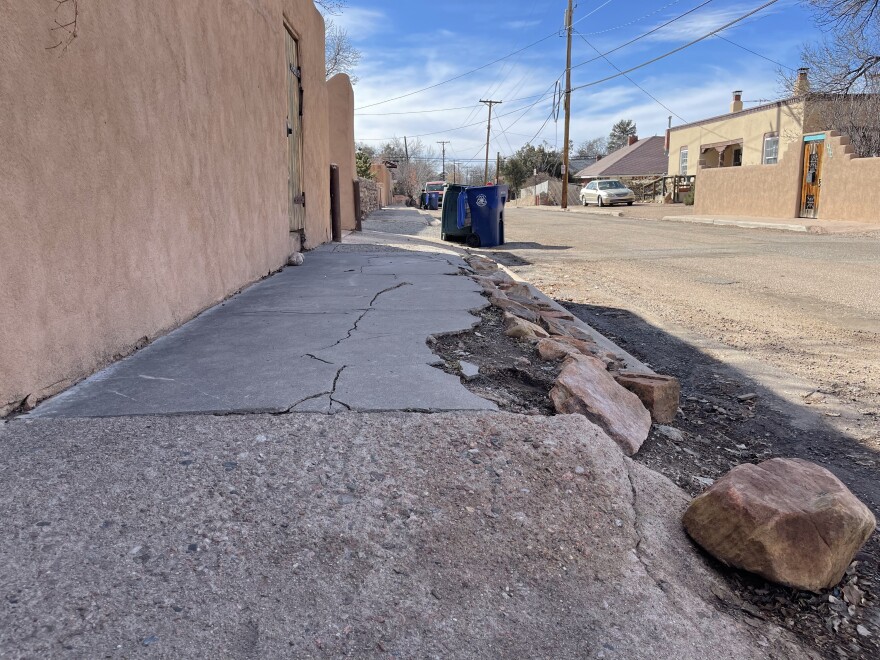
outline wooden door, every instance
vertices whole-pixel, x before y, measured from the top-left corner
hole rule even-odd
[[[819,141],[809,141],[804,144],[804,170],[802,188],[801,210],[800,217],[807,218],[818,218],[821,183],[821,176],[822,158],[824,150],[824,141]]]
[[[306,201],[302,183],[303,141],[303,121],[302,114],[303,100],[302,77],[298,54],[298,43],[291,33],[285,30],[286,36],[288,95],[287,133],[289,157],[289,216],[291,232],[303,230],[305,225],[305,207]]]

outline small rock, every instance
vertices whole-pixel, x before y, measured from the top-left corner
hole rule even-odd
[[[470,381],[474,379],[479,376],[480,370],[479,366],[469,362],[465,361],[459,361],[459,364],[463,378],[467,381]]]
[[[708,552],[726,564],[758,574],[768,580],[799,589],[814,591],[833,587],[841,580],[855,555],[875,529],[876,521],[871,511],[861,502],[832,474],[822,467],[800,459],[771,459],[758,465],[748,464],[737,466],[691,502],[684,516],[684,526],[689,535]]]
[[[581,475],[585,474],[585,469],[581,466],[577,466],[574,471],[576,474]]]
[[[347,505],[356,502],[356,497],[350,494],[340,494],[337,499],[338,503],[342,505]]]
[[[504,314],[504,331],[506,335],[515,338],[535,340],[550,337],[545,330],[535,324],[506,312]]]
[[[159,638],[155,634],[147,637],[142,640],[142,645],[146,647],[146,646],[150,646],[158,642]]]
[[[680,382],[674,377],[655,374],[645,374],[623,371],[617,373],[615,377],[618,383],[638,396],[651,415],[652,420],[657,423],[668,424],[674,420],[679,407],[680,391]]]
[[[698,477],[693,477],[694,481],[705,487],[711,487],[715,482],[715,480],[709,477],[697,476]]]
[[[673,427],[660,425],[653,427],[658,434],[671,440],[674,442],[683,442],[685,438],[681,431]]]
[[[748,393],[746,394],[740,395],[736,398],[741,402],[745,402],[756,399],[758,397],[757,393]]]
[[[287,266],[302,266],[304,262],[304,258],[303,254],[298,252],[292,253],[287,262]]]
[[[545,361],[560,361],[580,354],[578,350],[567,344],[557,341],[555,339],[543,339],[538,342],[537,347],[538,353],[540,358]]]
[[[870,637],[870,633],[866,627],[860,624],[856,626],[857,633],[861,636],[866,637]]]

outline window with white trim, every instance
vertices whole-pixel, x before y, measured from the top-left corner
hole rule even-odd
[[[779,139],[778,134],[773,133],[765,136],[763,146],[763,156],[762,160],[763,164],[778,164],[778,157]]]
[[[680,151],[680,165],[679,169],[681,175],[688,175],[688,147],[682,147]]]

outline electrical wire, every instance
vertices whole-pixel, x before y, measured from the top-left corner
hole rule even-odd
[[[797,71],[795,69],[770,58],[764,55],[739,44],[719,34],[715,34],[714,36],[758,57],[766,60],[790,71]]]
[[[356,111],[380,105],[412,96],[441,86],[457,80],[487,68],[521,53],[550,39],[556,37],[559,33],[558,29],[551,34],[506,55],[481,66],[438,83],[401,95],[370,104],[355,108]],[[607,0],[604,3],[577,21],[573,25],[578,23],[587,18],[612,2],[614,0]]]
[[[702,3],[660,25],[612,49],[593,58],[572,66],[572,69],[578,68],[585,65],[593,62],[601,58],[602,56],[611,54],[643,39],[676,22],[707,5],[715,0],[704,0]]]
[[[622,76],[647,66],[686,49],[709,38],[722,31],[754,15],[779,1],[780,0],[769,0],[769,1],[720,27],[668,52],[613,75],[571,88],[573,91],[597,85]]]

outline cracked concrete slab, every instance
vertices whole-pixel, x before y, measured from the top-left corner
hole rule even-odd
[[[601,430],[581,416],[534,417],[498,413],[383,414],[15,420],[0,427],[0,481],[5,485],[0,570],[0,657],[367,657],[705,659],[817,658],[790,633],[741,611],[736,597],[688,539],[679,522],[689,498],[669,480],[626,458]]]
[[[352,405],[364,410],[427,409],[436,410],[495,409],[495,405],[468,392],[457,379],[428,366],[437,360],[425,342],[430,335],[469,329],[479,320],[469,312],[487,304],[472,280],[457,274],[464,261],[448,255],[379,250],[339,253],[327,246],[307,254],[304,265],[282,271],[207,311],[175,331],[39,406],[29,417],[83,417],[199,413],[300,412],[333,413]],[[343,380],[348,401],[332,396],[341,369],[358,366]],[[375,377],[384,382],[382,396],[376,396]]]

